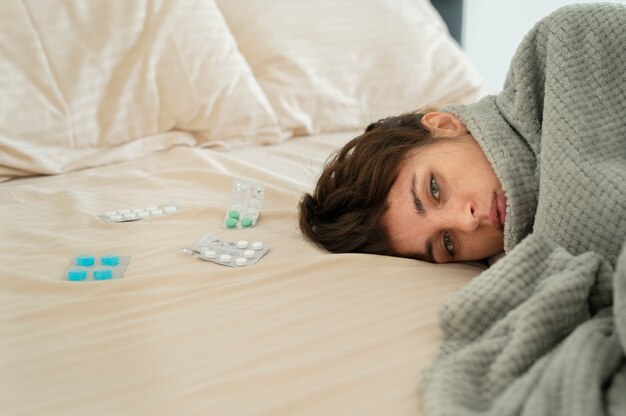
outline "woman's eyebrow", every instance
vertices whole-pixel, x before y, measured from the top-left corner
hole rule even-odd
[[[425,216],[425,210],[423,205],[418,195],[417,194],[416,188],[417,180],[417,173],[415,173],[412,178],[411,181],[411,193],[414,207],[417,212],[420,216]]]
[[[412,176],[411,183],[411,193],[414,207],[418,214],[422,217],[426,215],[424,207],[418,195],[417,196],[416,184],[418,183],[417,172]],[[417,258],[433,263],[437,263],[434,258],[433,249],[432,238],[428,238],[425,244],[424,249],[425,247],[424,254],[420,253],[417,254]]]

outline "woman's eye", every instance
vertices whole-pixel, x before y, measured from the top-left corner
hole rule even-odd
[[[444,246],[447,252],[452,256],[454,256],[454,245],[452,239],[452,238],[449,232],[444,232],[443,236],[443,240]]]
[[[440,191],[439,186],[435,180],[434,177],[431,177],[430,182],[430,189],[431,193],[435,200],[439,201],[440,197]]]

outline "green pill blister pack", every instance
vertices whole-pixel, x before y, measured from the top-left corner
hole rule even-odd
[[[240,229],[251,228],[255,226],[259,216],[265,191],[265,187],[263,183],[240,178],[236,178],[233,182],[232,190],[223,223],[223,228],[230,229]]]

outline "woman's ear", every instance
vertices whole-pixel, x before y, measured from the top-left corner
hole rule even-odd
[[[427,128],[435,135],[439,135],[443,136],[450,135],[454,135],[466,131],[466,128],[462,122],[457,117],[450,113],[442,112],[431,112],[424,115],[421,120],[422,124]]]

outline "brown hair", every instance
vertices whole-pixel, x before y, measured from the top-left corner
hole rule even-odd
[[[391,239],[382,220],[387,208],[387,198],[390,190],[395,181],[404,162],[412,151],[432,143],[436,139],[421,121],[424,112],[414,112],[383,119],[369,125],[361,135],[353,139],[328,159],[312,194],[304,194],[299,205],[299,227],[306,238],[325,250],[337,253],[356,252],[389,255],[397,255],[392,248]]]

